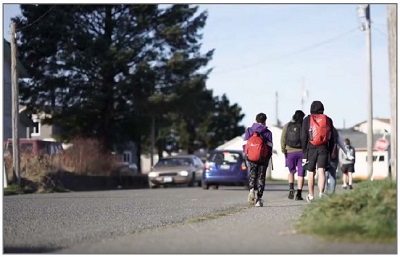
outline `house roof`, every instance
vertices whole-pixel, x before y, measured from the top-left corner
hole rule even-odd
[[[20,110],[19,113],[19,121],[27,127],[33,127],[35,125],[32,119],[31,119],[29,114],[28,114],[26,109],[22,110]]]
[[[4,60],[10,63],[11,65],[11,46],[9,42],[4,39],[3,40],[3,44]],[[23,66],[21,62],[17,59],[17,63],[18,77],[21,78],[27,78],[29,77],[27,72],[25,68]]]
[[[390,119],[388,118],[373,118],[373,120],[377,120],[382,122],[385,123],[390,124]],[[361,122],[360,122],[354,125],[353,128],[356,127],[360,126],[360,125],[365,123],[368,121],[363,121]]]
[[[356,130],[351,128],[349,129],[338,129],[338,130],[341,134],[343,138],[343,139],[348,138],[350,141],[352,146],[357,149],[367,149],[367,134]],[[374,134],[373,137],[373,145],[375,144],[376,140],[383,137],[383,135],[381,134]],[[386,138],[390,143],[390,135],[387,135]]]
[[[385,123],[390,124],[390,119],[388,118],[377,118],[375,119]]]

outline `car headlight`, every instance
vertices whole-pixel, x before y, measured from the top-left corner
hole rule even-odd
[[[158,173],[156,172],[149,172],[148,175],[148,177],[152,177],[153,178],[158,176]]]
[[[183,176],[187,176],[190,174],[186,171],[181,171],[180,170],[179,175]]]

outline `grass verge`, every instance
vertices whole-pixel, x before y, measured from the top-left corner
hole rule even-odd
[[[23,194],[25,193],[23,188],[22,188],[16,184],[12,184],[8,186],[9,187],[4,188],[3,195],[14,195]]]
[[[397,242],[397,219],[396,215],[397,209],[397,196],[396,183],[391,179],[379,181],[365,181],[358,183],[354,190],[341,194],[336,194],[314,202],[308,206],[299,220],[294,227],[301,233],[317,235],[333,240],[339,241],[389,243],[393,243]]]

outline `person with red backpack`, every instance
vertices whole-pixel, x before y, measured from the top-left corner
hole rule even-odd
[[[263,113],[256,114],[256,123],[246,129],[244,140],[248,140],[244,146],[244,154],[249,166],[249,187],[250,191],[248,195],[248,201],[251,205],[255,204],[256,207],[263,207],[263,200],[262,198],[265,186],[265,180],[267,167],[272,154],[273,141],[272,140],[272,133],[266,125],[267,116]],[[255,191],[257,191],[257,199],[256,195]]]
[[[333,123],[331,118],[324,114],[324,107],[321,101],[313,101],[310,108],[310,115],[304,118],[302,126],[301,137],[303,156],[303,168],[305,168],[309,171],[308,178],[308,187],[309,193],[306,199],[310,203],[314,198],[314,188],[316,171],[318,171],[318,181],[319,197],[322,198],[325,190],[325,170],[329,163],[330,153],[332,153],[334,145],[334,136],[330,135],[332,134]]]

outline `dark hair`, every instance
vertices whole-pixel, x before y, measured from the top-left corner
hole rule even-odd
[[[350,139],[346,138],[344,141],[346,142],[344,143],[350,145]]]
[[[313,101],[310,107],[310,113],[313,114],[323,114],[324,112],[324,106],[321,101]]]
[[[302,110],[296,110],[292,118],[296,123],[301,123],[303,121],[305,114]]]
[[[262,113],[258,113],[260,114],[257,114],[256,118],[256,122],[259,123],[265,123],[267,118],[266,114]]]

